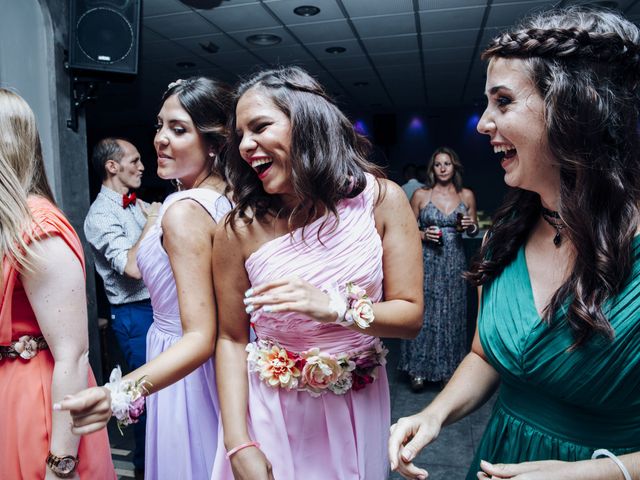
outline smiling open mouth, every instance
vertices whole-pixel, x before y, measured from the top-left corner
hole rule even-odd
[[[252,168],[258,173],[259,177],[269,169],[273,162],[273,160],[269,158],[262,158],[264,159],[259,159],[252,162],[251,164]]]
[[[517,153],[517,152],[516,148],[512,145],[498,145],[494,146],[494,153],[502,153],[504,154],[504,158],[507,159],[514,157]]]

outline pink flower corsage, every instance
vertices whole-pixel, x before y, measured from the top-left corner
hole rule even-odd
[[[388,351],[377,338],[374,345],[368,349],[355,353],[332,354],[315,348],[299,353],[290,352],[272,342],[261,340],[247,345],[249,371],[258,373],[262,381],[273,387],[306,391],[315,398],[330,391],[341,396],[351,389],[360,390],[377,379],[377,367],[386,365],[385,357]]]
[[[342,296],[336,285],[329,286],[324,289],[330,298],[329,308],[337,314],[337,318],[335,323],[347,327],[356,324],[360,329],[364,329],[368,328],[375,318],[373,310],[373,304],[365,289],[349,281],[345,287],[345,295]]]
[[[117,420],[118,429],[122,435],[122,427],[138,422],[145,408],[145,397],[148,393],[147,387],[152,385],[143,377],[137,380],[123,380],[121,370],[118,365],[111,373],[109,381],[105,386],[111,392],[111,406],[112,414]]]

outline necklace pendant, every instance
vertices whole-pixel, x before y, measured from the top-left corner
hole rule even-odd
[[[558,230],[555,235],[553,241],[554,244],[556,248],[559,248],[562,242],[562,239],[560,231]]]

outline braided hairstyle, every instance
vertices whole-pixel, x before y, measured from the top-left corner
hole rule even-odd
[[[239,218],[249,223],[254,219],[263,219],[267,214],[276,215],[281,207],[277,196],[267,194],[251,166],[241,158],[239,152],[240,138],[236,133],[236,120],[235,109],[241,97],[251,89],[259,89],[269,97],[276,107],[286,114],[291,123],[291,140],[290,157],[292,170],[291,179],[294,191],[300,202],[289,215],[289,228],[292,229],[292,219],[301,213],[303,225],[320,212],[330,212],[336,216],[338,202],[343,199],[355,197],[363,191],[366,185],[365,171],[379,177],[383,176],[382,171],[367,159],[370,145],[366,138],[357,133],[349,120],[339,109],[317,81],[302,68],[293,66],[266,70],[256,73],[236,88],[234,106],[230,120],[230,143],[227,173],[233,187],[236,206],[229,216],[228,221],[233,228],[235,219]]]
[[[637,27],[616,12],[582,7],[572,7],[543,12],[524,20],[518,27],[495,38],[482,55],[482,59],[515,58],[522,60],[545,104],[545,122],[550,148],[560,168],[560,189],[559,212],[567,227],[565,231],[577,251],[571,275],[555,293],[544,312],[543,319],[550,323],[566,305],[566,319],[574,334],[572,349],[580,346],[596,333],[612,338],[613,331],[607,318],[606,301],[621,290],[630,275],[633,261],[633,240],[638,227],[640,188],[639,154],[640,60],[640,33]],[[475,284],[482,285],[492,280],[512,261],[540,217],[541,204],[539,194],[515,188],[511,190],[494,216],[494,226],[466,277]]]

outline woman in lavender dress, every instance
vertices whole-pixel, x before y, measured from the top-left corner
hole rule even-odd
[[[232,206],[224,194],[226,183],[217,158],[225,142],[229,94],[225,87],[210,79],[201,77],[173,82],[163,97],[163,104],[157,118],[157,131],[154,142],[158,157],[158,175],[164,179],[177,180],[182,189],[165,200],[156,223],[141,242],[137,257],[139,268],[150,293],[155,319],[147,338],[147,363],[127,375],[125,379],[148,381],[146,449],[145,478],[162,479],[200,480],[210,477],[217,444],[218,406],[212,357],[216,335],[216,319],[211,256],[213,240],[218,221]],[[84,391],[63,403],[63,408],[70,408],[76,424],[75,433],[86,433],[103,427],[111,415],[111,400],[105,388],[97,387]]]

